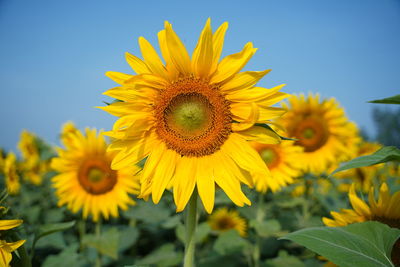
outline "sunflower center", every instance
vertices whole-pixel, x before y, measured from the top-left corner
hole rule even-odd
[[[208,101],[205,97],[199,94],[195,94],[183,94],[179,95],[172,99],[170,104],[165,111],[165,117],[167,121],[168,127],[181,135],[181,136],[188,137],[196,136],[200,135],[209,128],[212,120],[211,113],[212,107]]]
[[[205,81],[192,77],[188,77],[177,81],[167,86],[160,94],[155,104],[156,133],[164,141],[168,148],[174,150],[181,155],[191,157],[200,157],[212,154],[220,149],[220,148],[227,139],[231,132],[231,122],[232,122],[229,102],[223,96],[220,92],[218,86],[209,84]]]
[[[303,147],[305,152],[312,152],[317,150],[324,146],[328,140],[329,136],[329,131],[327,126],[325,122],[316,116],[307,116],[297,123],[297,124],[293,129],[289,129],[290,134],[298,139],[295,143]]]
[[[78,174],[78,180],[83,189],[90,194],[95,195],[105,194],[106,193],[113,189],[117,181],[117,174],[115,170],[111,170],[109,162],[107,162],[100,160],[90,160],[83,162],[79,169]]]
[[[234,226],[234,222],[231,219],[227,217],[222,217],[224,218],[220,218],[217,223],[219,231],[220,230],[226,230],[233,229],[235,225]]]

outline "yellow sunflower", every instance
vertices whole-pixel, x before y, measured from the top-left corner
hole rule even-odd
[[[37,161],[35,165],[31,166],[28,165],[30,164],[25,165],[25,162],[22,162],[22,168],[24,171],[23,175],[24,179],[25,180],[37,186],[42,184],[45,173],[49,171],[50,167],[49,166],[49,161]]]
[[[354,157],[357,143],[359,142],[358,132],[355,124],[348,120],[343,110],[334,98],[321,100],[318,94],[314,95],[310,94],[307,98],[302,94],[299,96],[294,96],[289,99],[289,104],[288,111],[280,121],[287,131],[289,136],[298,139],[295,144],[304,147],[304,154],[297,159],[305,166],[307,171],[319,174],[327,170],[332,164],[336,164],[339,160],[343,161]]]
[[[233,210],[230,211],[226,208],[220,208],[214,212],[210,215],[207,221],[211,228],[212,229],[218,232],[224,232],[233,229],[237,231],[241,236],[245,236],[246,235],[247,225],[245,219],[242,218],[237,211]]]
[[[118,217],[118,207],[124,210],[128,208],[128,204],[132,204],[136,203],[129,196],[130,193],[135,194],[139,193],[139,179],[137,175],[139,169],[133,164],[130,166],[126,166],[117,171],[111,169],[111,162],[116,154],[112,151],[106,152],[107,145],[103,136],[97,134],[95,129],[86,129],[85,135],[78,131],[69,135],[70,141],[66,145],[65,149],[58,148],[59,157],[53,159],[51,163],[52,168],[60,173],[52,179],[53,185],[56,189],[56,194],[59,199],[58,206],[66,205],[73,213],[77,213],[82,207],[83,211],[83,217],[86,219],[90,213],[94,221],[97,221],[101,215],[107,220],[111,214],[112,217]]]
[[[21,240],[14,242],[8,242],[4,240],[0,240],[0,266],[4,267],[8,267],[12,259],[12,255],[11,253],[17,249],[26,242],[24,241],[26,240]],[[22,220],[0,220],[0,231],[3,231],[11,229],[16,227],[22,224]]]
[[[276,179],[278,187],[274,188],[270,188],[274,191],[277,190],[281,186],[285,186],[294,182],[294,179],[300,176],[302,173],[303,166],[300,163],[298,159],[302,154],[303,148],[299,146],[295,146],[292,141],[285,141],[279,144],[263,144],[255,142],[251,142],[252,147],[258,152],[270,171],[273,178]],[[256,184],[256,188],[258,191],[265,192],[266,190],[265,184],[261,183],[262,184]]]
[[[25,166],[29,168],[34,167],[32,166],[36,165],[39,160],[40,156],[39,155],[39,150],[37,146],[36,137],[33,133],[23,130],[20,136],[20,140],[18,144],[18,147],[21,152],[23,162],[25,162]]]
[[[19,177],[17,173],[16,157],[14,153],[13,152],[9,152],[5,160],[4,166],[4,170],[6,185],[9,194],[14,195],[19,193],[20,189],[20,184]]]
[[[378,174],[379,170],[383,168],[385,164],[378,164],[376,165],[369,166],[358,168],[354,168],[340,172],[335,174],[335,178],[342,179],[347,179],[355,183],[356,189],[361,189],[365,193],[369,191],[374,182],[374,178],[378,178]],[[378,150],[382,147],[382,145],[375,143],[366,142],[362,142],[357,148],[357,152],[356,157],[359,157],[372,154]],[[339,190],[343,192],[349,192],[350,183],[341,183],[339,186]]]
[[[356,195],[356,185],[352,184],[349,191],[349,199],[353,209],[343,209],[339,212],[331,212],[333,219],[323,218],[323,221],[325,225],[333,227],[341,226],[345,226],[349,224],[368,221],[377,221],[388,225],[388,226],[400,229],[400,190],[391,195],[388,187],[386,183],[383,183],[380,188],[378,201],[376,201],[374,194],[375,189],[371,186],[368,196],[369,205],[363,200]],[[396,243],[392,251],[392,261],[397,267],[400,262],[400,238]]]
[[[101,109],[121,118],[115,122],[113,130],[105,133],[114,139],[109,149],[118,152],[112,163],[112,168],[117,169],[134,164],[147,157],[143,172],[140,198],[152,195],[153,203],[158,203],[166,188],[173,188],[174,199],[178,212],[183,210],[196,187],[206,211],[210,214],[214,206],[215,182],[237,206],[250,205],[250,201],[241,190],[241,182],[251,187],[258,176],[266,187],[276,188],[281,183],[272,179],[266,166],[258,154],[245,140],[253,140],[262,143],[279,143],[280,139],[275,133],[262,126],[279,117],[285,112],[282,108],[270,107],[288,96],[279,91],[283,85],[268,89],[254,86],[269,70],[240,72],[256,51],[251,42],[247,43],[241,52],[226,57],[220,61],[224,38],[228,26],[225,22],[213,33],[208,19],[191,58],[169,22],[165,22],[165,29],[158,33],[158,39],[164,63],[150,43],[142,37],[138,38],[143,60],[128,53],[126,59],[137,75],[131,75],[109,71],[106,75],[122,86],[111,89],[103,94],[122,100]]]
[[[76,133],[78,130],[73,122],[69,121],[62,126],[62,128],[60,138],[64,146],[67,146],[70,142],[71,141],[69,136],[72,134]]]

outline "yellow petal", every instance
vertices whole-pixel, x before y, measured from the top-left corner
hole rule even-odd
[[[253,103],[251,103],[251,109],[247,119],[244,120],[236,123],[232,123],[232,130],[235,131],[242,131],[247,129],[253,126],[259,119],[259,109],[257,105]]]
[[[176,212],[180,212],[183,211],[193,192],[196,182],[197,167],[196,160],[198,159],[183,156],[180,160],[175,172],[174,182],[173,187],[173,191],[174,199],[176,206]]]
[[[139,39],[139,44],[141,51],[143,57],[146,64],[151,71],[151,72],[160,76],[167,79],[167,75],[166,70],[162,62],[157,53],[153,47],[145,38],[141,37]]]
[[[135,76],[118,72],[110,71],[109,71],[105,73],[105,75],[117,83],[121,84],[122,85],[128,80]]]
[[[165,30],[161,30],[158,34],[158,39],[161,52],[164,59],[166,63],[166,68],[169,78],[170,81],[175,81],[178,77],[179,72],[174,65],[169,52],[168,49],[166,38],[166,32]]]
[[[213,75],[210,81],[212,83],[222,83],[226,81],[241,70],[247,63],[254,54],[257,49],[253,48],[252,43],[247,43],[241,52],[227,56],[219,64],[217,70]]]
[[[371,212],[370,209],[366,203],[358,197],[355,191],[355,184],[353,183],[349,191],[349,199],[354,210],[359,214],[368,217],[366,216],[370,216]]]
[[[212,166],[212,162],[209,157],[203,157],[199,159],[196,183],[198,192],[201,199],[204,207],[207,213],[211,214],[214,206],[215,192],[215,183],[213,177],[212,170],[213,169],[209,167]]]
[[[234,177],[232,177],[222,165],[216,164],[214,167],[214,177],[215,181],[233,202],[240,207],[244,206],[244,204],[251,205],[250,201],[242,192],[239,180]],[[217,152],[213,154],[214,162],[222,163],[226,158],[226,157]]]
[[[192,60],[192,68],[195,74],[199,77],[203,78],[207,78],[209,74],[212,65],[213,57],[213,53],[212,32],[210,23],[210,19],[208,19],[204,28],[200,36],[199,40],[193,53]]]
[[[153,178],[152,191],[152,198],[154,203],[157,204],[160,200],[164,191],[171,180],[174,174],[178,159],[179,155],[174,151],[170,149],[165,148],[161,149],[161,146],[166,146],[162,143],[157,149],[163,150],[165,152],[161,155],[163,160],[160,160],[155,170]]]
[[[250,71],[242,72],[237,74],[231,79],[225,83],[220,87],[222,91],[239,91],[252,87],[263,77],[272,70],[270,70],[269,68],[269,70],[261,71]]]
[[[125,54],[126,59],[128,63],[134,71],[138,74],[146,73],[150,73],[151,72],[145,62],[139,58],[127,52]]]
[[[209,73],[213,74],[217,69],[217,68],[222,51],[224,42],[225,34],[227,30],[228,26],[228,22],[224,22],[217,30],[213,35],[213,59],[212,66]]]
[[[272,131],[259,126],[254,126],[250,128],[245,130],[236,132],[236,133],[241,135],[245,140],[250,141],[255,141],[259,143],[266,144],[279,144],[281,140],[279,136],[275,133]]]
[[[266,165],[257,152],[250,146],[248,142],[244,140],[241,136],[233,132],[223,146],[223,148],[227,153],[241,168],[250,172],[255,172],[263,174],[270,176]]]
[[[147,133],[145,137],[141,139],[141,142],[139,142],[134,146],[130,147],[129,149],[121,150],[114,158],[112,162],[111,169],[117,170],[128,166],[132,166],[147,156],[148,156],[152,149],[158,145],[160,141],[156,137],[154,133]]]
[[[170,23],[166,21],[165,24],[166,37],[166,41],[169,53],[172,61],[179,72],[185,75],[190,75],[191,71],[191,64],[190,57],[185,47],[181,41],[172,28],[171,24]]]
[[[8,230],[16,227],[22,224],[23,221],[21,220],[0,220],[0,230]]]

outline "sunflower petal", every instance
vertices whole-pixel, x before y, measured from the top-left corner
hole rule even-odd
[[[192,68],[195,74],[199,77],[203,78],[207,78],[209,74],[212,65],[213,57],[213,53],[212,32],[210,23],[210,19],[208,19],[204,28],[200,36],[199,40],[193,53],[192,60]]]

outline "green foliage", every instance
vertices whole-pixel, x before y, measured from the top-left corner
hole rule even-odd
[[[143,258],[135,262],[135,266],[149,265],[156,266],[164,267],[171,266],[178,266],[182,261],[183,257],[183,253],[181,252],[176,252],[174,246],[171,244],[165,244],[160,247],[150,254]]]
[[[94,248],[102,254],[106,255],[112,258],[113,259],[117,259],[118,257],[118,247],[120,235],[117,229],[113,227],[104,232],[99,235],[94,234],[90,234],[83,236],[82,243],[83,245]]]
[[[400,230],[392,228],[378,222],[366,222],[349,225],[344,227],[321,227],[304,229],[291,233],[284,238],[300,244],[325,257],[334,263],[340,266],[363,266],[367,267],[386,266],[394,266],[390,259],[393,245],[400,236]]]
[[[279,251],[278,257],[268,260],[265,261],[265,264],[263,264],[263,267],[284,267],[288,266],[293,267],[305,267],[306,265],[300,260],[296,257],[288,254],[286,251],[282,250],[283,251]]]
[[[249,226],[255,228],[257,234],[262,237],[266,237],[275,236],[280,234],[281,228],[279,221],[274,219],[264,221],[252,220],[249,222]]]
[[[32,250],[34,250],[36,242],[41,238],[45,236],[49,235],[53,233],[66,230],[74,226],[75,225],[75,221],[71,221],[71,222],[58,223],[52,224],[42,225],[38,230],[38,231],[35,235],[34,240],[32,246]]]
[[[220,234],[218,238],[214,244],[214,250],[221,255],[225,255],[230,254],[241,251],[251,245],[245,239],[240,236],[236,230],[230,230],[228,231]]]
[[[369,101],[369,103],[373,103],[390,104],[400,104],[400,94],[398,95],[397,95],[390,97],[382,99],[377,100]]]
[[[391,161],[400,161],[400,151],[398,148],[394,147],[384,147],[370,155],[364,156],[359,157],[347,162],[335,170],[331,175],[341,171],[353,168],[357,168],[362,167],[369,166],[381,163],[383,163]]]

